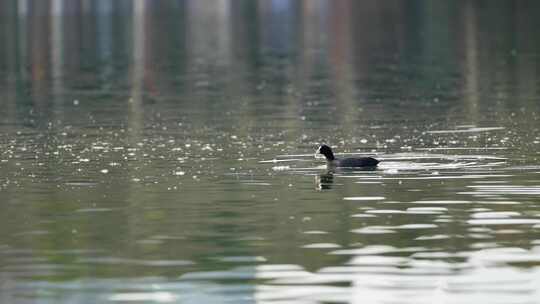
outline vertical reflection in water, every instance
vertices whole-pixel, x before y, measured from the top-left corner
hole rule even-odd
[[[62,38],[65,44],[63,56],[63,62],[64,66],[63,71],[64,76],[71,75],[75,76],[74,79],[67,77],[64,80],[64,84],[67,88],[78,84],[77,81],[80,76],[80,69],[82,52],[81,31],[81,18],[82,20],[80,5],[80,1],[64,1],[62,10],[64,14],[63,18],[64,34]]]
[[[230,58],[231,42],[229,0],[210,1],[206,0],[190,0],[187,5],[188,11],[188,27],[189,31],[188,35],[190,40],[189,53],[192,57],[190,61],[207,64],[211,63],[226,64],[230,63]]]
[[[464,66],[464,73],[465,83],[463,95],[466,99],[464,101],[468,110],[464,112],[473,123],[477,123],[478,117],[478,110],[479,92],[478,79],[479,75],[478,71],[477,36],[476,17],[475,4],[471,2],[466,2],[463,10],[464,16],[464,36],[465,42],[464,46],[465,51]]]
[[[296,142],[299,136],[301,122],[299,109],[302,98],[298,98],[304,94],[302,87],[308,85],[303,83],[292,88],[288,87],[297,78],[296,71],[301,62],[296,62],[303,57],[301,48],[302,38],[299,24],[303,24],[303,17],[299,3],[295,1],[273,1],[265,0],[259,2],[260,21],[261,27],[261,47],[266,77],[263,78],[258,86],[259,92],[259,97],[271,103],[273,114],[287,119],[280,121],[279,128],[286,130],[286,139],[291,142]],[[293,94],[297,87],[301,89],[299,94]]]
[[[211,2],[217,9],[217,29],[218,47],[219,57],[223,59],[225,64],[230,64],[231,60],[231,45],[232,39],[231,35],[230,12],[230,5],[229,0],[219,0]]]
[[[128,122],[129,139],[130,145],[134,145],[139,141],[143,126],[143,111],[142,107],[145,66],[145,51],[146,36],[145,25],[146,16],[145,14],[146,0],[135,0],[133,7],[133,51],[131,65],[130,69],[131,73],[131,96],[128,102],[129,113]]]
[[[50,63],[51,48],[50,41],[51,21],[48,15],[50,11],[48,1],[34,1],[29,8],[29,13],[28,18],[29,22],[28,31],[29,31],[28,44],[31,75],[31,100],[33,108],[44,118],[41,123],[42,125],[55,120],[55,117],[49,114],[54,114],[52,110],[49,106],[50,90]]]
[[[129,149],[134,149],[129,154],[134,160],[132,168],[142,167],[142,156],[144,147],[137,145],[143,142],[144,120],[143,103],[145,95],[144,88],[145,75],[146,71],[147,47],[147,16],[145,10],[151,1],[143,0],[135,0],[131,8],[132,32],[131,30],[132,51],[129,69],[130,77],[130,96],[127,101],[127,145]],[[125,229],[126,237],[133,241],[137,240],[137,236],[140,230],[143,225],[138,224],[140,219],[144,218],[144,214],[126,212],[125,223]],[[136,183],[131,182],[126,186],[120,188],[125,189],[125,203],[131,208],[136,208],[144,200],[141,196]],[[136,247],[129,255],[133,256],[137,254]],[[126,174],[131,174],[130,169]]]
[[[16,52],[18,59],[16,68],[17,68],[16,75],[17,73],[17,82],[21,82],[28,78],[27,72],[28,62],[28,50],[27,46],[28,36],[28,0],[22,0],[20,1],[16,1],[17,5],[18,17],[17,28],[18,28],[16,37],[17,41],[16,43],[17,47]]]
[[[63,13],[64,5],[63,0],[52,0],[51,7],[51,33],[50,37],[51,53],[52,86],[53,106],[57,109],[61,108],[64,94],[62,94],[63,84],[63,71],[64,59],[63,48],[64,44],[63,35]]]
[[[9,125],[16,115],[16,85],[19,66],[16,64],[20,59],[17,45],[19,33],[16,3],[13,5],[2,3],[1,9],[8,13],[4,15],[7,20],[5,24],[4,33],[0,32],[0,35],[5,35],[5,43],[0,47],[4,49],[0,53],[4,52],[5,58],[0,58],[6,62],[0,60],[0,66],[6,65],[6,76],[2,73],[2,78],[0,81],[0,96],[5,96],[5,98],[0,98],[0,104],[2,108],[0,111],[4,114],[0,119],[4,124]]]
[[[97,35],[96,39],[97,45],[97,50],[99,62],[102,67],[100,71],[100,79],[106,88],[113,84],[107,80],[113,69],[113,65],[110,59],[112,55],[112,30],[113,6],[113,1],[101,0],[96,2],[95,1],[96,8],[95,8],[97,16]]]
[[[238,96],[237,102],[242,105],[238,107],[238,117],[252,118],[252,113],[257,111],[255,100],[257,92],[256,87],[260,81],[259,64],[261,60],[261,51],[259,47],[259,39],[260,25],[258,21],[259,15],[256,1],[244,0],[242,1],[232,1],[230,9],[231,13],[230,19],[231,25],[231,56],[232,60],[231,67],[236,73],[234,80],[230,84],[232,92]],[[238,133],[242,138],[250,135],[252,124],[245,121],[238,126]]]
[[[259,11],[262,12],[261,19],[261,23],[268,26],[262,27],[262,42],[265,47],[282,55],[287,54],[296,50],[295,38],[297,37],[293,31],[298,30],[298,28],[295,24],[301,23],[303,19],[296,19],[299,15],[299,4],[294,1],[280,0],[262,0],[259,2],[260,6]]]
[[[340,1],[330,9],[330,26],[329,31],[331,38],[329,45],[329,57],[331,61],[331,67],[332,79],[336,100],[343,107],[340,116],[342,117],[344,129],[349,130],[355,129],[355,123],[356,119],[360,114],[362,101],[365,99],[365,90],[363,96],[359,96],[361,91],[358,92],[353,82],[353,67],[351,64],[351,19],[350,10],[351,5],[350,1]]]
[[[322,1],[303,1],[301,9],[302,16],[301,21],[301,28],[303,29],[301,37],[302,50],[300,54],[301,63],[299,71],[299,77],[291,77],[304,100],[292,104],[297,104],[300,109],[306,104],[317,104],[332,103],[333,98],[326,96],[321,96],[321,91],[324,91],[323,87],[329,84],[321,81],[321,79],[326,79],[328,70],[328,62],[324,62],[328,51],[328,43],[329,39],[328,35],[321,35],[321,33],[325,33],[328,27],[326,10],[320,10],[327,5]],[[307,109],[303,109],[308,115],[304,118],[308,121],[312,120]],[[294,112],[299,110],[292,108],[290,115],[295,115]],[[298,81],[293,80],[298,78]]]
[[[533,2],[526,2],[518,1],[513,3],[515,7],[515,19],[516,25],[515,36],[515,48],[511,51],[511,55],[515,58],[516,68],[515,72],[517,85],[515,92],[522,107],[528,107],[528,112],[534,112],[538,113],[540,110],[540,103],[535,100],[535,96],[537,96],[537,85],[540,79],[540,70],[537,65],[531,64],[531,57],[536,56],[540,53],[540,46],[535,40],[530,38],[535,36],[535,29],[540,28],[540,22],[536,15],[529,12],[539,12],[539,5],[537,1]]]
[[[230,75],[224,79],[215,76],[230,70],[232,62],[231,42],[230,5],[228,0],[212,1],[189,0],[186,5],[186,38],[189,42],[186,46],[186,68],[188,72],[187,79],[186,99],[191,103],[196,99],[198,107],[190,107],[191,111],[196,110],[205,116],[200,118],[209,118],[217,116],[226,121],[227,117],[223,115],[218,103],[229,96],[228,86],[237,75]],[[200,119],[193,122],[203,128],[207,128],[209,124],[205,124]]]

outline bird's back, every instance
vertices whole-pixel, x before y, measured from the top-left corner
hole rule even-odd
[[[379,161],[371,157],[362,157],[360,158],[350,158],[338,159],[336,165],[339,167],[376,167],[379,162]]]

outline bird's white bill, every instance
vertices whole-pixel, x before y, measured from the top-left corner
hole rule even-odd
[[[315,152],[314,157],[317,159],[325,159],[325,156],[324,155],[320,153],[320,148]]]

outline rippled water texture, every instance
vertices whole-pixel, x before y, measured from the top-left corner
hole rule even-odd
[[[0,303],[494,303],[539,303],[540,295],[540,72],[540,7],[537,1],[207,1],[156,1],[0,0],[0,293]],[[382,163],[373,170],[330,170],[313,154],[321,142],[333,146],[338,157],[356,155],[377,157]]]

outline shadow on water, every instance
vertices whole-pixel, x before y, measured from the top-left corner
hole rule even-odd
[[[334,182],[334,174],[357,174],[363,172],[370,171],[374,171],[378,169],[375,167],[367,167],[365,168],[339,168],[327,169],[325,173],[322,173],[316,176],[316,188],[319,190],[328,190],[332,189],[332,186]]]
[[[316,184],[318,190],[331,190],[334,182],[334,172],[330,171],[323,174],[318,175],[315,180]]]

